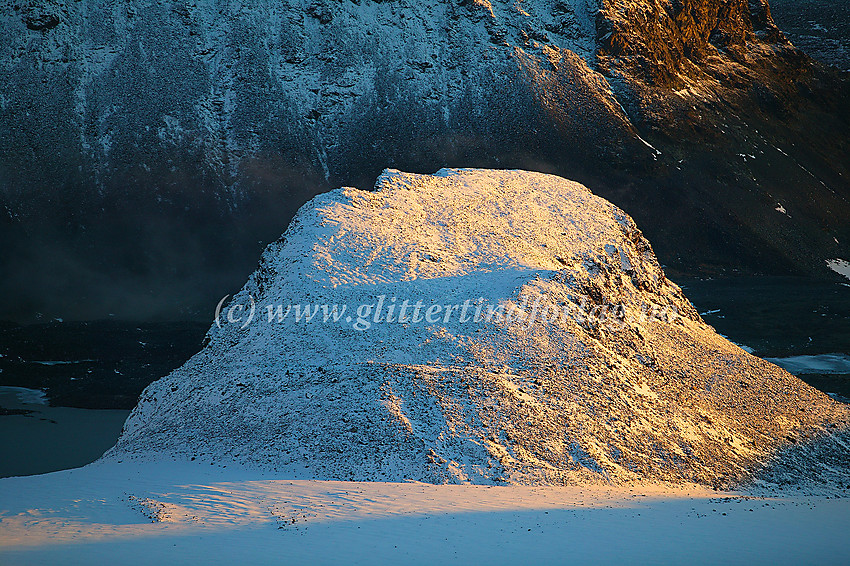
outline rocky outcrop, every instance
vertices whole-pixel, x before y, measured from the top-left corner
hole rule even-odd
[[[798,482],[810,477],[846,481],[849,450],[840,436],[850,423],[848,409],[774,365],[744,352],[705,324],[677,286],[667,280],[646,239],[628,215],[580,185],[554,176],[516,171],[443,170],[432,176],[386,171],[372,193],[346,187],[318,196],[302,208],[282,238],[268,247],[250,281],[221,310],[204,349],[176,371],[146,388],[109,459],[173,457],[219,463],[238,462],[294,477],[402,481],[545,484],[658,480],[732,486],[768,477],[772,483]],[[815,475],[826,450],[832,469]]]
[[[687,77],[701,78],[710,73],[705,64],[709,57],[723,58],[731,51],[745,52],[760,44],[780,48],[791,46],[774,23],[766,0],[685,0],[636,2],[605,0],[597,16],[597,33],[601,56],[605,58],[625,59],[627,68],[638,77],[656,84],[681,87]]]

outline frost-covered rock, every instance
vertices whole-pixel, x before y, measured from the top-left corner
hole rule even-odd
[[[146,389],[109,458],[147,457],[156,452],[217,462],[239,461],[299,477],[440,482],[564,483],[574,481],[672,480],[726,485],[750,479],[776,458],[785,458],[787,473],[773,472],[772,481],[785,481],[806,473],[831,431],[850,422],[847,409],[776,366],[744,352],[705,324],[677,286],[666,279],[649,245],[629,216],[581,185],[554,176],[517,171],[442,170],[432,176],[385,171],[372,193],[346,187],[318,196],[302,208],[282,238],[267,248],[257,269],[243,289],[222,308],[204,349],[180,368]],[[841,448],[830,451],[841,474]]]

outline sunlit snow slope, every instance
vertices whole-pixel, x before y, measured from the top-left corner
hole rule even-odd
[[[670,480],[729,486],[758,477],[780,482],[843,476],[848,451],[833,433],[850,423],[847,409],[776,366],[744,352],[705,324],[677,286],[666,279],[645,237],[625,213],[579,184],[549,175],[516,171],[442,170],[432,176],[385,171],[372,193],[346,187],[318,196],[302,208],[282,238],[268,247],[250,281],[223,309],[204,349],[179,369],[148,387],[126,425],[124,434],[107,458],[152,458],[154,452],[217,462],[239,461],[303,478],[567,484],[574,481]],[[334,323],[320,312],[309,322],[295,319],[307,304],[348,309]],[[402,302],[423,307],[405,312],[407,322],[399,321]],[[511,316],[484,316],[491,309]]]

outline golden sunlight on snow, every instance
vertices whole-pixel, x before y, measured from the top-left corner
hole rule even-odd
[[[842,528],[850,500],[782,493],[758,496],[716,491],[693,485],[549,486],[488,486],[272,479],[257,472],[192,463],[161,462],[145,464],[96,464],[80,469],[34,477],[4,479],[0,498],[0,562],[4,564],[149,564],[172,560],[176,554],[189,563],[346,563],[440,563],[463,561],[473,563],[546,563],[589,560],[594,563],[621,563],[625,555],[638,562],[659,562],[671,556],[693,556],[695,563],[789,561],[803,539],[814,562],[841,555],[847,550]]]

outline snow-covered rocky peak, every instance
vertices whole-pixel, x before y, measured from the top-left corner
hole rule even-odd
[[[846,426],[849,411],[779,368],[744,352],[703,322],[677,286],[666,279],[649,245],[628,215],[579,184],[549,175],[518,171],[442,170],[431,176],[385,171],[372,192],[343,188],[318,196],[302,208],[282,238],[267,248],[258,268],[242,290],[220,308],[204,349],[180,368],[146,389],[109,458],[153,458],[155,454],[258,466],[293,477],[442,482],[562,483],[580,481],[666,480],[730,485],[761,475],[784,481],[805,471],[834,428]]]

